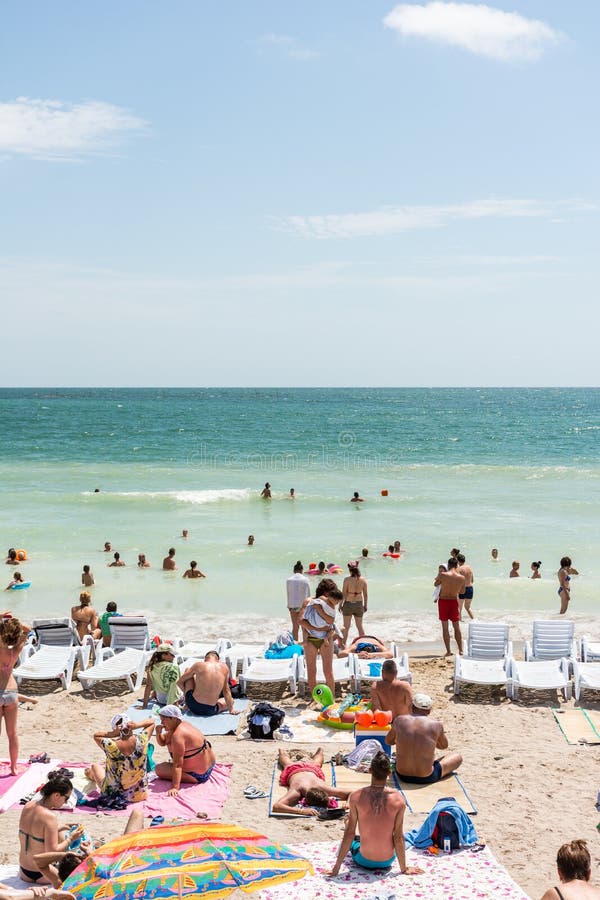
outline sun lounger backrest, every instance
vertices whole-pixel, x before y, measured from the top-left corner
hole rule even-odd
[[[39,645],[69,647],[80,643],[74,624],[71,619],[67,618],[55,619],[41,619],[33,621],[32,626],[37,638]]]
[[[120,616],[109,618],[108,622],[111,634],[111,648],[116,651],[121,649],[130,648],[141,650],[148,650],[150,645],[150,640],[147,619],[142,616]]]
[[[470,623],[468,628],[467,657],[478,659],[500,659],[508,654],[509,625],[502,623]]]
[[[532,645],[532,659],[537,660],[548,659],[559,659],[563,657],[569,658],[573,657],[574,621],[564,621],[566,622],[537,620],[533,622]]]

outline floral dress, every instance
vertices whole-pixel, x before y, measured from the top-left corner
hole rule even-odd
[[[136,736],[135,746],[130,755],[124,755],[119,749],[115,741],[111,738],[102,739],[101,744],[106,756],[106,773],[101,790],[102,794],[122,793],[128,802],[137,802],[147,798],[147,771],[146,767],[149,736],[144,732]]]

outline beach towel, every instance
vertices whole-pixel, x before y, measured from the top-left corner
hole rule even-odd
[[[11,782],[7,789],[0,797],[0,813],[4,812],[14,806],[18,806],[21,798],[34,794],[39,786],[46,782],[48,773],[60,766],[59,760],[54,759],[47,763],[33,763],[27,766],[21,774],[13,777],[9,776],[6,780]]]
[[[571,744],[600,744],[600,717],[595,727],[594,716],[599,714],[595,711],[587,711],[581,708],[552,709],[554,718],[567,742]]]
[[[15,864],[13,865],[5,864],[0,866],[0,883],[14,889],[19,889],[23,890],[27,888],[31,888],[31,883],[27,883],[21,880],[19,876],[19,867]]]
[[[204,734],[208,736],[232,734],[236,734],[239,728],[243,718],[241,714],[248,707],[249,701],[245,699],[234,699],[234,715],[225,712],[209,717],[202,717],[184,713],[183,719],[198,729]],[[153,715],[158,722],[157,707],[150,709],[142,709],[138,704],[128,708],[125,714],[134,721],[143,721]]]
[[[148,798],[143,804],[145,816],[152,817],[160,814],[166,819],[174,818],[195,819],[198,812],[206,814],[207,819],[212,820],[220,818],[223,807],[230,793],[232,764],[216,763],[207,782],[195,785],[182,784],[178,797],[167,796],[172,783],[158,778],[149,785]]]
[[[207,782],[200,784],[182,784],[178,796],[172,797],[167,794],[172,786],[170,781],[155,779],[149,783],[147,799],[137,804],[129,803],[125,809],[99,809],[93,805],[77,806],[77,812],[95,814],[101,811],[103,815],[120,816],[128,816],[134,808],[141,808],[145,817],[163,816],[165,820],[173,818],[194,819],[199,812],[205,813],[207,819],[212,820],[219,818],[230,791],[232,765],[216,763]],[[88,799],[92,801],[99,796],[99,791],[95,790],[88,794]]]
[[[407,783],[398,778],[398,786],[403,795],[409,811],[418,814],[428,813],[439,799],[453,797],[458,805],[468,814],[475,815],[477,811],[458,774],[454,773],[433,784],[423,785]]]
[[[431,855],[424,851],[407,850],[407,864],[423,869],[426,874],[418,876],[399,876],[396,861],[392,868],[381,873],[368,871],[355,866],[348,855],[337,878],[327,878],[322,873],[331,869],[335,861],[339,843],[288,844],[291,850],[312,862],[315,869],[315,876],[306,876],[300,881],[260,890],[262,900],[297,900],[299,895],[316,900],[369,900],[408,897],[421,897],[430,900],[524,900],[529,899],[487,847],[475,853],[468,849],[449,854]]]
[[[30,764],[24,760],[18,760],[17,767],[17,774],[13,776],[10,772],[10,760],[0,760],[0,797],[3,797],[8,791],[17,781],[24,772],[26,771]]]
[[[314,710],[300,710],[293,708],[282,707],[286,712],[285,727],[281,735],[284,741],[299,744],[309,743],[318,745],[326,743],[334,743],[354,745],[354,734],[352,729],[347,730],[332,728],[317,722],[318,712]],[[250,736],[245,729],[238,737],[238,740],[249,740]]]

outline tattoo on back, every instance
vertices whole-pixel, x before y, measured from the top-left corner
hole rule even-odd
[[[381,789],[371,787],[369,795],[371,810],[374,814],[379,814],[386,809],[387,802],[387,792],[385,788]]]

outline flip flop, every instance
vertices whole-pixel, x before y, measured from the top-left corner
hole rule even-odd
[[[267,797],[266,793],[253,785],[249,785],[244,791],[244,796],[248,799],[261,799]]]
[[[150,827],[157,826],[164,824],[164,817],[161,815],[157,815],[152,818],[152,819],[150,823]]]

